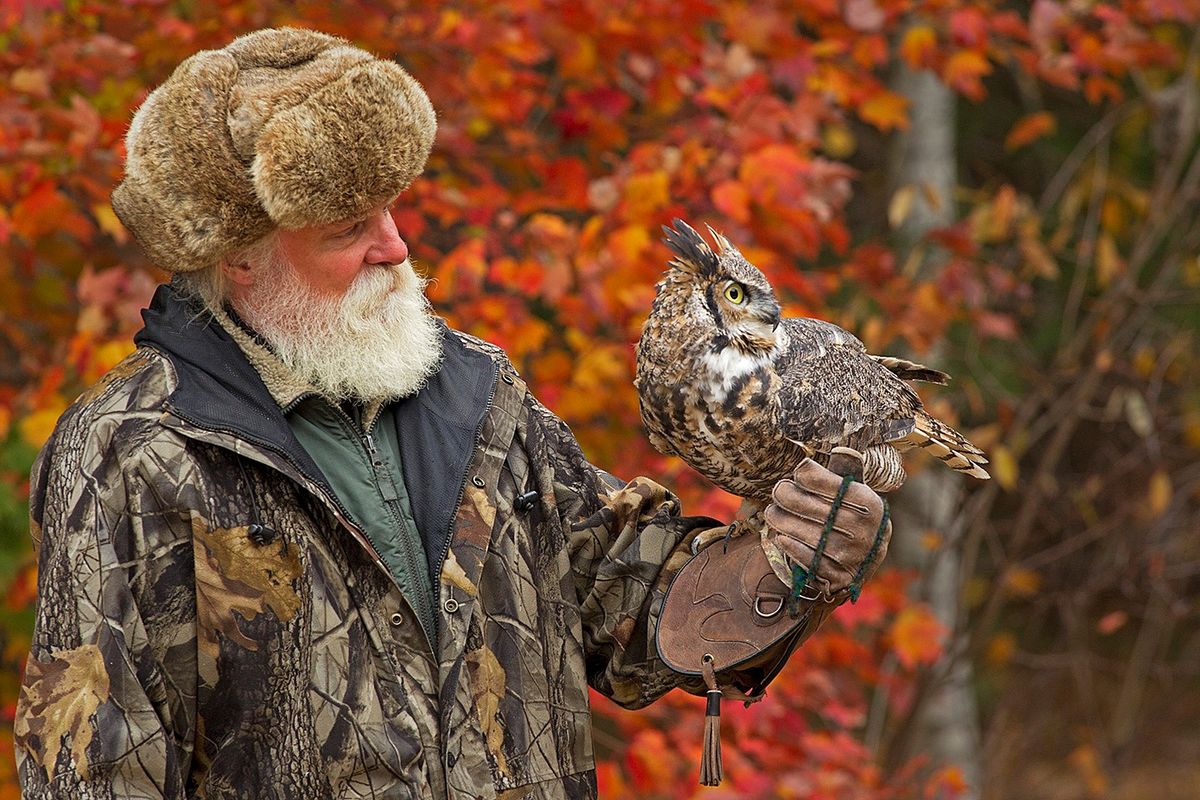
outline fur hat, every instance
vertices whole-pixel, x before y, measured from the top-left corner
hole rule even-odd
[[[360,215],[398,195],[423,169],[437,131],[434,111],[421,85],[393,61],[378,59],[338,38],[305,29],[266,29],[240,37],[221,50],[202,51],[183,61],[165,83],[153,91],[135,114],[126,138],[126,176],[111,195],[113,208],[154,262],[175,272],[191,271],[214,264],[222,257],[260,239],[276,227],[289,228],[326,224]]]

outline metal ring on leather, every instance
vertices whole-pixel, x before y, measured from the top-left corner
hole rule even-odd
[[[757,616],[764,619],[769,619],[775,617],[784,609],[786,602],[786,598],[779,596],[772,597],[778,602],[776,608],[772,611],[768,613],[764,612],[760,605],[764,599],[760,596],[755,598],[753,609]]]

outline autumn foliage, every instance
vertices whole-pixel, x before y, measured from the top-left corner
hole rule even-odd
[[[926,400],[994,456],[993,485],[971,488],[958,531],[897,531],[961,558],[969,571],[961,596],[971,621],[956,650],[928,609],[905,594],[914,574],[887,569],[796,656],[763,704],[726,714],[727,786],[707,793],[695,785],[702,718],[700,701],[679,695],[631,716],[596,698],[601,787],[606,797],[951,798],[963,790],[962,771],[906,750],[915,711],[952,658],[975,665],[993,796],[1045,797],[1023,782],[1040,768],[1081,797],[1102,796],[1148,758],[1142,734],[1200,704],[1194,685],[1198,611],[1184,600],[1199,587],[1200,391],[1194,379],[1200,311],[1199,5],[1193,0],[997,3],[980,0],[728,0],[368,2],[199,2],[42,0],[0,6],[0,298],[0,563],[3,720],[12,722],[17,673],[29,644],[35,568],[24,521],[28,467],[64,406],[130,350],[139,312],[164,274],[145,261],[107,200],[121,173],[124,132],[132,111],[184,56],[264,25],[314,26],[401,61],[426,87],[439,113],[439,135],[428,168],[394,213],[417,263],[434,278],[429,295],[453,324],[503,345],[541,398],[570,423],[594,462],[621,475],[649,474],[678,489],[693,511],[731,516],[737,503],[647,446],[632,389],[632,351],[666,258],[658,228],[676,216],[720,229],[769,275],[793,313],[831,319],[856,332],[874,352],[941,353],[956,383]],[[900,68],[931,74],[957,97],[959,189],[945,197],[927,184],[890,185],[888,153],[909,127],[910,98],[890,87]],[[920,207],[953,209],[954,222],[903,246],[894,235]],[[1064,697],[1060,721],[1021,693],[1029,687]],[[13,797],[12,760],[5,745],[0,780]]]

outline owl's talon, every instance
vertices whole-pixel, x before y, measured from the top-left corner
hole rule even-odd
[[[734,539],[746,534],[752,530],[765,529],[765,521],[762,510],[748,518],[737,520],[722,528],[714,528],[700,532],[693,540],[691,547],[693,555],[697,554],[702,550],[720,540],[725,548]]]
[[[719,540],[727,538],[728,534],[726,528],[713,528],[701,532],[692,540],[691,549],[693,555],[697,554],[705,548]]]

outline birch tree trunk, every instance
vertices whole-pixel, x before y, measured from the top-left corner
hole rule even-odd
[[[910,479],[892,501],[896,532],[889,550],[896,564],[921,571],[917,591],[951,632],[944,662],[934,670],[909,728],[893,745],[903,754],[925,753],[938,764],[955,764],[962,768],[969,788],[966,798],[980,798],[981,760],[979,723],[972,683],[972,667],[965,652],[965,612],[962,601],[961,526],[956,523],[961,504],[963,477],[936,464],[931,464]],[[892,89],[910,99],[910,129],[896,141],[889,168],[892,191],[908,186],[917,188],[911,210],[894,237],[903,260],[927,230],[954,223],[956,214],[953,196],[956,185],[955,94],[927,72],[914,72],[901,63],[892,80]],[[920,544],[927,529],[941,534],[943,545],[935,551],[928,551]],[[928,354],[928,363],[936,367],[941,360],[936,351]],[[935,266],[926,253],[922,271]],[[931,206],[925,195],[931,194],[939,201]]]

